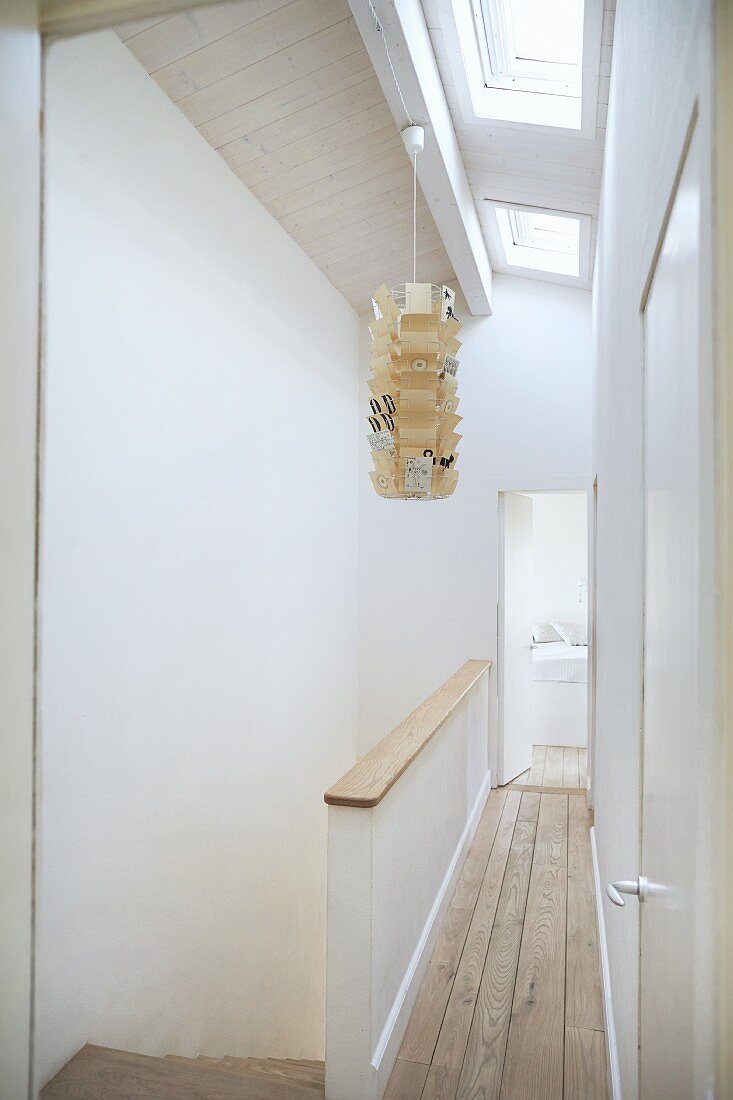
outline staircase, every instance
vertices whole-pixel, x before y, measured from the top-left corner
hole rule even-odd
[[[164,1100],[313,1100],[324,1097],[325,1066],[323,1062],[287,1059],[221,1058],[152,1057],[86,1044],[41,1091],[41,1100],[141,1100],[149,1098]]]

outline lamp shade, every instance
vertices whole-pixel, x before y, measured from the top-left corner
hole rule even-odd
[[[460,414],[458,415],[457,375],[460,325],[454,315],[455,294],[450,288],[428,283],[406,283],[390,289],[383,285],[373,295],[375,319],[370,325],[371,353],[369,440],[374,468],[369,474],[376,492],[384,498],[409,500],[431,500],[449,497],[456,488]]]

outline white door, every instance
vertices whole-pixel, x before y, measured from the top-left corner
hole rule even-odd
[[[499,642],[498,665],[499,723],[498,784],[509,782],[531,766],[534,715],[533,711],[531,651],[533,616],[533,506],[531,497],[515,493],[502,493],[499,498],[500,555],[499,560]]]
[[[708,431],[700,432],[701,415],[707,424],[700,349],[700,164],[694,140],[681,176],[645,310],[645,416],[646,548],[644,661],[642,839],[641,871],[650,884],[641,911],[640,1012],[640,1097],[688,1100],[707,1095],[707,1045],[710,1021],[704,1002],[713,985],[709,962],[713,907],[705,865],[709,846],[704,823],[710,787],[704,778],[712,735],[705,721],[705,693],[700,691],[709,651],[700,595],[709,581],[704,546],[705,530],[701,491],[706,492]]]

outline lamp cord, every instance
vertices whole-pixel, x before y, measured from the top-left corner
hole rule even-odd
[[[417,155],[417,151],[413,155],[413,282],[417,283],[416,274],[416,255],[417,233],[417,177],[416,173]]]
[[[392,75],[394,83],[406,117],[408,125],[412,126],[414,124],[404,99],[389,51],[384,30],[373,3],[372,0],[367,0],[368,4],[376,30],[381,35],[387,59]]]
[[[415,125],[408,109],[398,81],[395,69],[392,61],[383,27],[372,0],[366,0],[377,32],[381,35],[386,57],[403,110],[409,126]],[[413,155],[413,282],[416,282],[417,206],[417,177],[416,173],[417,151]]]

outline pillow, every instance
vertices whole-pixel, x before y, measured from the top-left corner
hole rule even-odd
[[[557,632],[562,640],[573,646],[584,646],[588,644],[588,639],[587,624],[583,623],[576,623],[554,622],[551,625]]]
[[[533,625],[533,641],[536,643],[541,643],[558,642],[562,641],[561,637],[550,623],[539,623]]]

